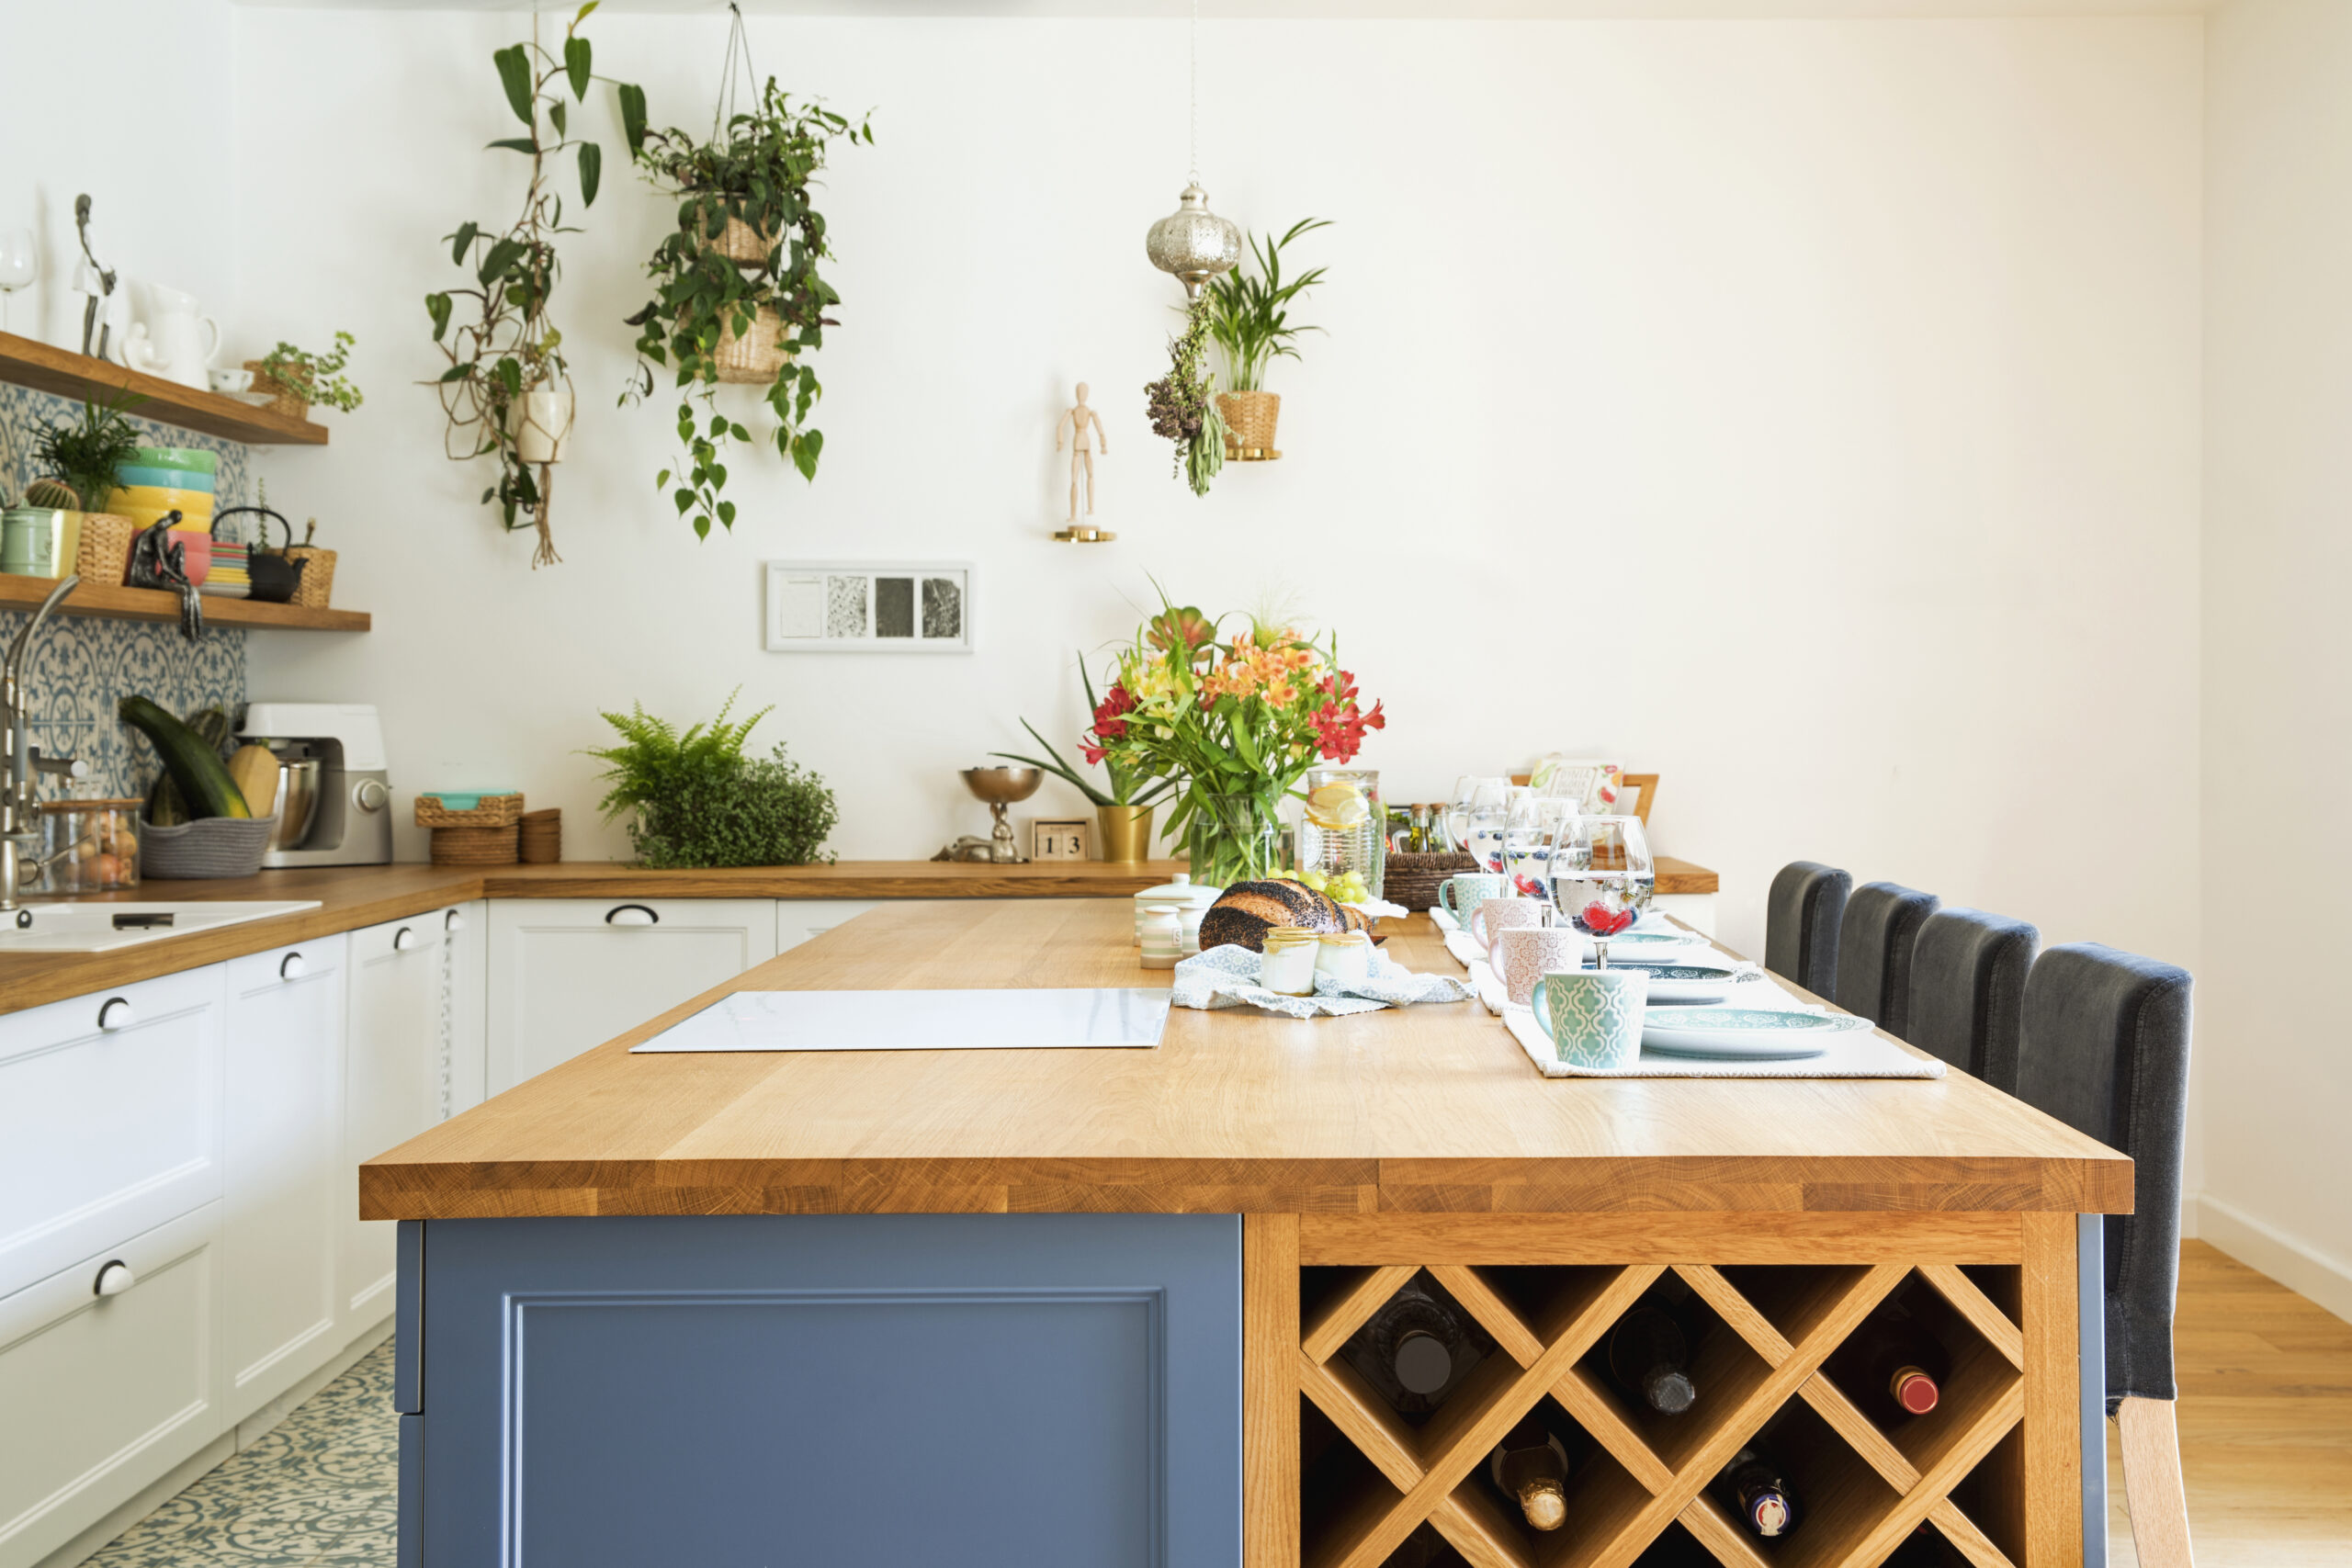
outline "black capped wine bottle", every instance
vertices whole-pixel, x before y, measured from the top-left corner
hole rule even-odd
[[[1373,1387],[1400,1414],[1423,1414],[1435,1409],[1493,1348],[1492,1342],[1452,1296],[1424,1276],[1408,1281],[1347,1343],[1342,1353]]]
[[[1830,1359],[1831,1378],[1882,1426],[1896,1425],[1932,1412],[1939,1402],[1941,1384],[1949,1374],[1949,1359],[1942,1348],[1898,1302],[1884,1303]]]
[[[1566,1483],[1569,1468],[1566,1448],[1532,1415],[1522,1418],[1489,1457],[1489,1473],[1496,1485],[1517,1505],[1529,1526],[1546,1532],[1559,1528],[1566,1518]]]
[[[1718,1477],[1714,1489],[1743,1530],[1769,1540],[1789,1534],[1798,1523],[1797,1498],[1770,1455],[1752,1447],[1742,1450]]]
[[[1656,1306],[1638,1305],[1621,1318],[1612,1330],[1608,1348],[1608,1364],[1612,1378],[1628,1395],[1665,1415],[1681,1415],[1695,1403],[1697,1390],[1689,1370],[1690,1352],[1687,1337],[1674,1317]]]

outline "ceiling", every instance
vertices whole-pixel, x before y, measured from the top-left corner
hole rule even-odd
[[[2199,14],[2215,8],[2225,0],[1200,0],[1200,14],[1211,18],[1679,19],[2012,17]],[[752,14],[889,17],[1054,17],[1106,18],[1182,17],[1190,14],[1190,0],[741,0],[743,11]],[[356,10],[529,11],[529,0],[238,0],[242,4]],[[604,0],[605,10],[694,15],[723,12],[726,0]],[[546,7],[551,12],[571,8],[557,0]]]

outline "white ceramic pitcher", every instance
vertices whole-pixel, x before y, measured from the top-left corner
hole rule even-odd
[[[120,340],[120,359],[128,367],[201,389],[206,388],[208,364],[220,348],[220,333],[216,321],[199,312],[197,300],[188,293],[134,279],[129,284],[135,319]]]

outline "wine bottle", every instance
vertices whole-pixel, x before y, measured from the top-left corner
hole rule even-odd
[[[1627,1393],[1661,1414],[1680,1415],[1692,1407],[1697,1392],[1688,1369],[1690,1357],[1688,1342],[1680,1325],[1668,1314],[1655,1306],[1638,1305],[1616,1323],[1608,1344],[1608,1364],[1611,1376]]]
[[[1346,1344],[1342,1352],[1360,1373],[1399,1414],[1417,1415],[1434,1410],[1493,1348],[1492,1342],[1452,1297],[1424,1274],[1406,1282]]]
[[[1767,1540],[1791,1534],[1798,1521],[1796,1496],[1770,1455],[1751,1447],[1741,1450],[1717,1479],[1716,1491],[1742,1529]]]
[[[1898,1302],[1884,1303],[1840,1348],[1831,1360],[1831,1377],[1882,1425],[1898,1424],[1932,1412],[1940,1398],[1940,1384],[1949,1374],[1949,1359],[1942,1348]]]
[[[1490,1455],[1489,1472],[1496,1485],[1518,1506],[1528,1524],[1540,1531],[1557,1529],[1566,1519],[1566,1482],[1569,1468],[1567,1452],[1557,1438],[1531,1415],[1521,1419]]]

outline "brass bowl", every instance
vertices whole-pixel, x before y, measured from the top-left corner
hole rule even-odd
[[[1029,766],[1000,766],[962,770],[962,777],[974,797],[992,806],[1003,806],[1025,800],[1036,792],[1042,782],[1043,770]]]

